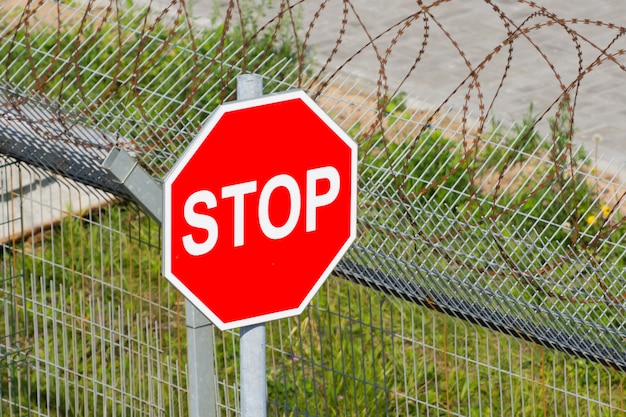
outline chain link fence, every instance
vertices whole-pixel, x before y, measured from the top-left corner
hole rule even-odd
[[[134,8],[112,2],[3,1],[0,5],[0,111],[2,276],[0,296],[0,416],[41,415],[187,415],[185,300],[161,277],[160,230],[100,164],[113,147],[125,148],[157,181],[162,178],[218,103],[234,99],[234,76],[247,71],[263,75],[267,93],[302,87],[360,144],[358,239],[302,316],[268,323],[268,405],[271,415],[625,415],[625,411],[624,194],[623,172],[618,164],[600,164],[596,153],[580,146],[575,123],[589,93],[581,86],[586,76],[625,70],[620,60],[622,28],[606,23],[562,18],[530,2],[519,2],[528,13],[521,17],[490,1],[474,2],[502,26],[496,43],[481,52],[462,44],[455,27],[444,26],[444,12],[460,2],[417,3],[413,13],[378,32],[365,25],[357,2],[278,3],[264,9],[257,3],[232,2],[215,10],[215,21],[201,27],[184,1]],[[549,69],[558,89],[514,122],[493,117],[499,98],[515,72],[517,56],[528,46],[538,51],[539,61]],[[464,63],[447,96],[429,100],[403,92],[410,79],[432,71],[424,59],[435,36],[445,36]],[[239,381],[237,332],[213,332],[218,415],[237,415]],[[569,35],[575,64],[561,68],[540,41],[556,28]],[[331,21],[326,8],[339,7],[329,53],[318,58],[309,46]],[[419,46],[409,61],[393,61],[395,50],[410,41]],[[346,51],[347,37],[366,33],[362,47]],[[356,67],[373,71],[358,80],[349,69]],[[402,81],[395,81],[392,69],[404,64]]]

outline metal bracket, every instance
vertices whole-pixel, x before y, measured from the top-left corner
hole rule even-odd
[[[149,215],[160,224],[162,223],[163,215],[162,186],[158,182],[147,173],[129,153],[120,148],[113,148],[102,163],[102,167],[108,170],[114,177],[125,189],[145,211]]]

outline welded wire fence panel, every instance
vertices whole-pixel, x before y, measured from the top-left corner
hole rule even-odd
[[[5,158],[0,158],[0,187],[1,191],[0,210],[1,244],[0,308],[0,415],[14,416],[27,415],[29,402],[16,401],[24,390],[24,375],[28,375],[27,358],[31,347],[27,341],[27,327],[25,319],[26,307],[21,296],[24,292],[23,285],[23,258],[19,256],[13,256],[13,245],[21,242],[21,231],[22,213],[20,209],[21,204],[20,171],[16,162]]]
[[[314,300],[311,308],[301,318],[269,325],[268,338],[275,344],[270,348],[269,384],[271,415],[389,415],[393,416],[436,415],[496,415],[555,416],[620,415],[624,413],[624,374],[614,370],[561,353],[435,312],[430,309],[396,299],[337,278],[332,278]]]
[[[111,196],[34,168],[23,167],[21,193],[24,213],[50,221],[22,232],[23,243],[14,245],[15,259],[23,259],[22,277],[14,297],[25,305],[20,323],[24,329],[18,340],[28,348],[23,371],[18,374],[21,390],[5,398],[12,404],[27,405],[32,415],[182,415],[186,409],[184,359],[184,319],[180,316],[185,307],[182,298],[160,279],[159,270],[160,265],[158,229],[135,208],[127,205],[110,205]]]
[[[272,415],[625,415],[626,338],[624,249],[624,173],[619,159],[608,160],[601,153],[619,155],[623,100],[619,94],[595,94],[617,89],[624,77],[622,26],[603,20],[565,17],[531,2],[474,2],[390,3],[383,14],[370,2],[242,2],[215,6],[214,19],[199,19],[196,6],[177,1],[128,7],[115,2],[3,1],[0,27],[0,152],[21,162],[18,182],[6,187],[19,199],[2,200],[12,214],[5,220],[11,239],[3,258],[3,344],[19,352],[2,371],[2,414],[20,415],[186,415],[186,355],[183,299],[160,276],[160,229],[132,204],[115,198],[133,199],[100,165],[114,145],[129,151],[151,175],[161,180],[218,103],[234,99],[234,76],[246,71],[263,74],[266,94],[301,86],[359,143],[359,237],[303,316],[268,324],[268,406]],[[237,415],[239,385],[237,332],[214,333],[218,415]]]

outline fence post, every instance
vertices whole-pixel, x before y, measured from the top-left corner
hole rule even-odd
[[[266,335],[265,323],[248,326],[240,328],[240,408],[242,417],[266,417],[267,413]],[[263,93],[262,77],[256,74],[244,74],[237,77],[237,99],[240,100],[260,97]]]
[[[186,312],[188,367],[188,400],[190,417],[217,417],[215,381],[213,350],[214,343],[213,336],[213,327],[208,319],[190,302],[186,300]]]
[[[217,417],[217,394],[215,385],[213,349],[213,329],[211,323],[197,308],[187,301],[186,306],[186,313],[188,364],[188,404],[191,417]],[[161,226],[163,219],[163,193],[161,185],[139,166],[136,160],[122,149],[114,148],[109,153],[102,164],[115,178],[134,198],[137,203]]]

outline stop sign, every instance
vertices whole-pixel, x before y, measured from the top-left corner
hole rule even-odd
[[[164,276],[219,328],[223,330],[296,315],[302,312],[354,239],[356,228],[356,176],[357,145],[303,91],[294,91],[250,100],[234,102],[219,106],[164,180],[163,268]]]

